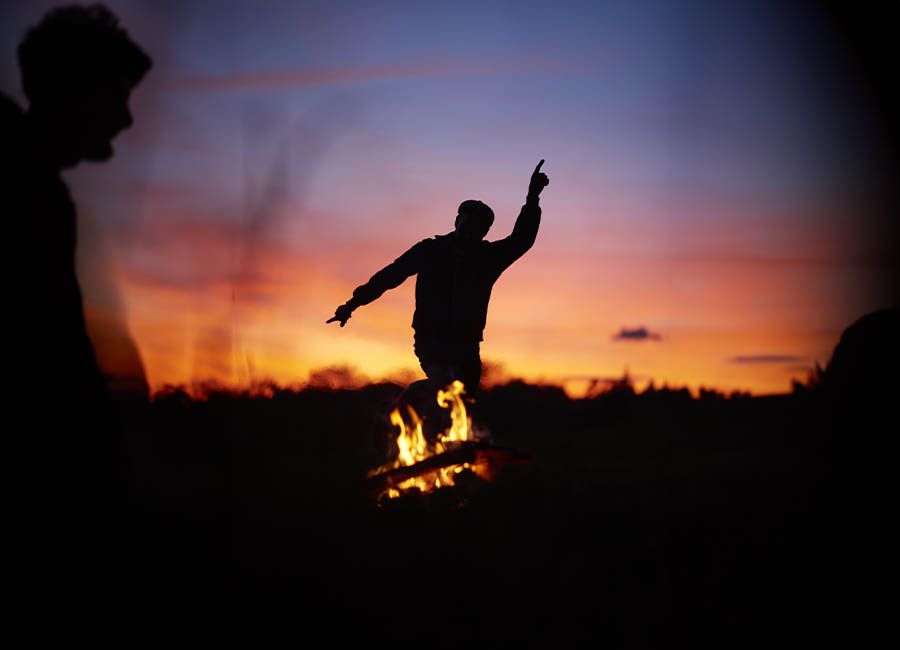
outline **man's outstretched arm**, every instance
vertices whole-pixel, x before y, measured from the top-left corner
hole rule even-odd
[[[545,161],[542,159],[536,167],[531,177],[526,202],[520,212],[511,235],[494,243],[499,252],[499,260],[502,270],[506,268],[531,248],[535,241],[540,224],[541,210],[539,203],[540,192],[549,184],[549,177],[540,170]]]
[[[333,317],[326,321],[326,323],[337,322],[343,327],[349,319],[356,308],[374,301],[386,291],[401,285],[409,277],[418,272],[426,244],[426,240],[415,245],[394,261],[371,277],[367,283],[356,288],[351,299],[337,308]]]

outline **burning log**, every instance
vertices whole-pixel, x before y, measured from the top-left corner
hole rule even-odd
[[[465,464],[498,466],[511,463],[527,463],[534,459],[532,454],[511,448],[495,447],[481,441],[464,441],[456,444],[449,450],[413,464],[385,471],[368,479],[366,489],[374,494],[379,494],[410,479],[429,474],[442,469]]]
[[[397,406],[390,414],[391,423],[399,428],[396,461],[380,468],[366,483],[366,489],[377,497],[385,494],[390,498],[397,498],[403,493],[414,489],[427,493],[439,488],[455,485],[457,476],[463,479],[466,468],[483,480],[490,480],[497,468],[503,464],[529,462],[532,458],[530,454],[513,449],[496,447],[476,438],[463,398],[465,392],[462,382],[455,380],[445,389],[437,392],[437,404],[443,408],[450,408],[450,426],[433,441],[429,442],[423,434],[423,422],[410,403],[405,405],[405,416]]]

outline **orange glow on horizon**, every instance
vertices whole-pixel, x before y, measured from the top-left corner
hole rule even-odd
[[[792,378],[803,379],[815,363],[826,363],[843,327],[836,317],[810,318],[830,304],[817,288],[817,274],[800,269],[786,280],[780,268],[746,259],[675,259],[623,252],[594,260],[587,266],[567,260],[560,251],[542,249],[540,235],[536,247],[506,272],[494,289],[482,351],[483,359],[501,363],[506,376],[563,386],[573,397],[583,395],[592,381],[620,377],[626,368],[640,389],[651,380],[658,386],[750,391],[755,394],[789,392]],[[326,252],[262,242],[252,251],[252,264],[230,279],[227,274],[211,275],[198,282],[179,283],[122,265],[115,274],[127,304],[127,328],[136,343],[152,392],[168,384],[191,386],[210,381],[237,388],[263,379],[289,386],[304,384],[317,369],[347,365],[365,379],[422,377],[413,350],[411,324],[415,278],[357,311],[345,328],[324,322],[361,282],[402,252],[404,246],[381,242],[368,247],[363,243]],[[190,250],[193,260],[215,259],[228,249],[227,242],[194,223],[184,229],[175,240],[180,250]],[[643,326],[660,334],[660,340],[617,341],[612,338],[621,328]],[[739,362],[734,359],[782,355],[794,362]],[[641,268],[640,274],[622,274],[626,268]]]

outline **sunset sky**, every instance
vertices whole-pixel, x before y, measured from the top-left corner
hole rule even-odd
[[[131,97],[135,125],[115,141],[116,156],[105,165],[84,164],[64,174],[79,209],[79,268],[88,320],[101,363],[113,373],[136,372],[124,342],[132,338],[151,387],[213,379],[232,385],[270,377],[283,384],[302,384],[316,368],[345,364],[371,379],[420,372],[411,346],[414,279],[357,311],[344,329],[325,322],[358,285],[421,239],[451,231],[458,204],[468,198],[484,200],[497,215],[488,239],[506,237],[525,198],[529,177],[540,158],[552,182],[542,195],[543,219],[535,246],[503,275],[494,288],[481,357],[504,366],[507,375],[560,383],[575,395],[593,378],[619,377],[625,368],[639,381],[766,393],[784,392],[816,362],[826,363],[843,329],[867,312],[886,306],[891,245],[878,228],[888,211],[880,139],[857,78],[841,53],[839,38],[822,15],[803,5],[751,2],[530,3],[526,2],[108,2],[131,35],[154,58],[154,67]],[[0,24],[0,89],[24,105],[14,51],[25,32],[55,2],[4,2]]]

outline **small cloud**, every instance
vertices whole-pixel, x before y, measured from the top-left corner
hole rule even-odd
[[[801,356],[773,354],[763,354],[759,355],[741,355],[729,358],[728,361],[732,363],[746,363],[753,364],[757,363],[764,364],[775,364],[788,363],[797,364],[806,360],[806,358]]]
[[[611,338],[615,341],[636,341],[653,340],[658,341],[662,338],[660,334],[650,331],[645,327],[641,326],[636,328],[628,328],[624,327],[616,334]]]

